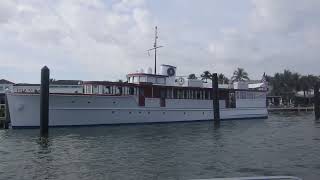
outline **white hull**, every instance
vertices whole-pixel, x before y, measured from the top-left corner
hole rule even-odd
[[[173,99],[166,99],[166,107],[160,107],[160,100],[157,98],[146,98],[145,108],[138,105],[138,100],[136,96],[107,96],[85,95],[74,95],[50,94],[49,119],[49,126],[71,126],[94,125],[120,124],[139,123],[169,122],[182,121],[196,121],[213,119],[212,100]],[[37,127],[40,123],[40,112],[39,95],[33,94],[7,94],[12,128],[27,127]],[[259,99],[245,100],[237,99],[237,108],[224,108],[224,101],[220,100],[220,113],[221,119],[236,119],[259,118],[265,118],[268,116],[265,104],[265,99]]]

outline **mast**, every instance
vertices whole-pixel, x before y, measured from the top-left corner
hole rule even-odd
[[[157,66],[157,49],[162,47],[164,46],[158,46],[157,44],[158,34],[157,30],[157,26],[155,26],[155,39],[153,48],[148,50],[148,52],[154,50],[154,74],[158,73],[157,72],[156,68]]]

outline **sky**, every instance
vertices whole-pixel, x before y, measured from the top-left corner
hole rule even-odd
[[[303,74],[320,74],[320,0],[314,0],[163,0],[159,1],[149,0],[0,0],[0,79],[4,78],[17,83],[22,82],[38,83],[40,79],[40,70],[46,64],[50,69],[52,79],[105,80],[115,80],[124,79],[127,73],[154,66],[153,53],[148,54],[146,50],[152,48],[154,39],[154,27],[158,26],[159,39],[158,43],[164,47],[158,50],[158,64],[169,64],[177,66],[177,75],[187,75],[193,73],[199,75],[206,70],[224,74],[228,77],[232,77],[232,72],[238,67],[244,68],[248,72],[250,79],[260,79],[264,72],[269,75],[288,69]]]

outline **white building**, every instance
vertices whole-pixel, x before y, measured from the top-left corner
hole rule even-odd
[[[14,83],[4,79],[0,79],[0,93],[5,93],[7,91],[12,91],[13,89],[13,87]]]

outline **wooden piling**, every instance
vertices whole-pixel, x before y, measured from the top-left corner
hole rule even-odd
[[[3,125],[4,129],[8,129],[9,128],[10,118],[9,106],[7,98],[7,95],[5,95],[5,116],[4,127]]]
[[[317,84],[314,87],[314,107],[315,119],[318,120],[320,119],[320,100],[319,87],[319,83],[315,83]]]
[[[214,121],[215,123],[219,123],[220,121],[220,116],[219,99],[219,95],[218,82],[218,78],[217,73],[213,73],[212,76],[212,82],[213,98],[213,107]]]
[[[49,83],[50,71],[48,67],[46,66],[44,66],[41,70],[41,77],[40,96],[40,137],[42,138],[46,138],[48,137],[48,133],[49,127],[48,129],[49,123]]]

